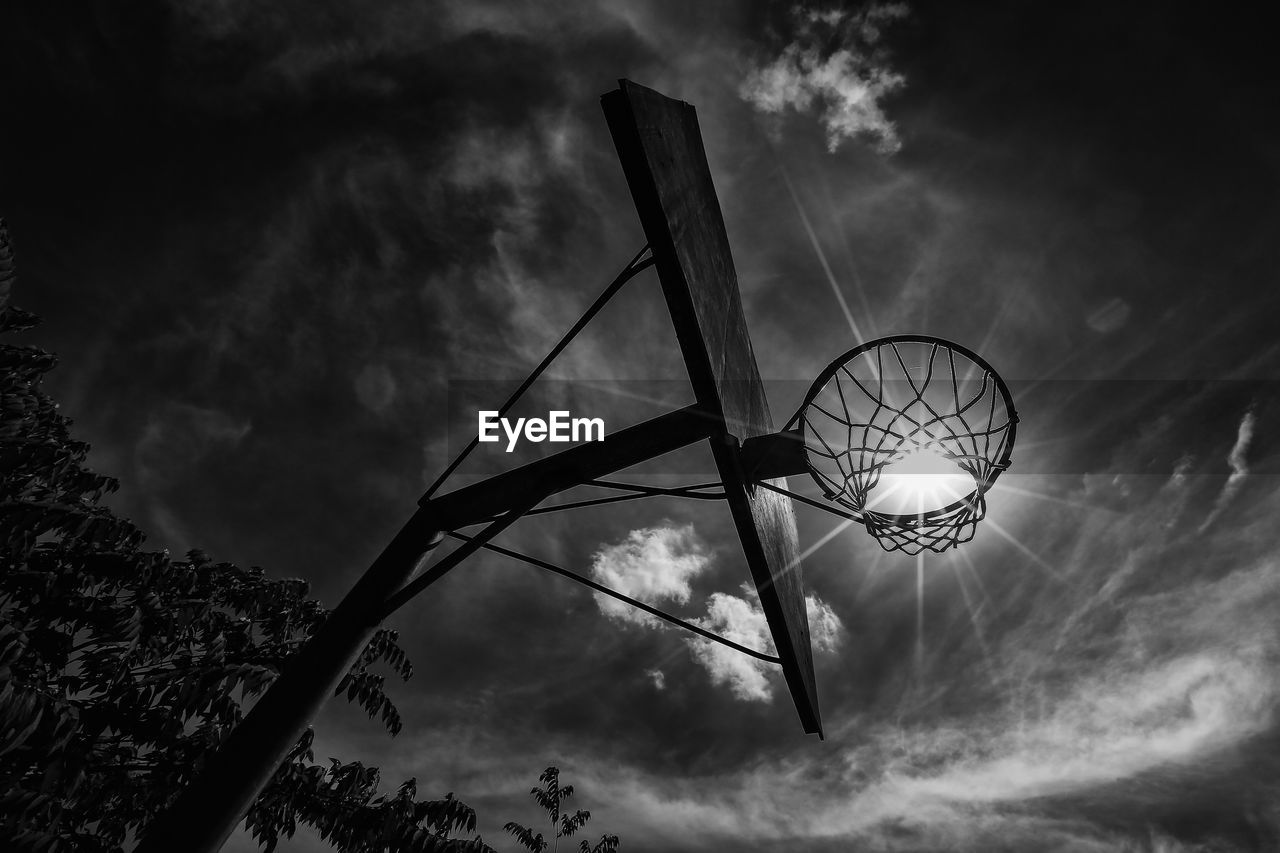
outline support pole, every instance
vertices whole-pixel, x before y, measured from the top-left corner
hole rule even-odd
[[[602,441],[585,444],[436,498],[424,498],[422,504],[296,657],[290,658],[278,678],[175,802],[151,826],[133,853],[214,853],[219,850],[374,634],[380,621],[546,497],[723,432],[723,421],[693,405],[620,431]],[[437,546],[445,532],[501,514],[501,518],[415,580],[411,579],[425,555]]]
[[[169,853],[180,850],[195,853],[211,853],[220,849],[301,735],[333,692],[378,628],[377,607],[411,577],[422,558],[442,540],[443,532],[428,509],[419,509],[388,545],[308,643],[286,665],[282,673],[173,804],[150,827],[134,853]]]

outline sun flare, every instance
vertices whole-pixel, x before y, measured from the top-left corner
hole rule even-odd
[[[973,477],[952,460],[929,448],[919,448],[883,468],[879,484],[870,492],[867,508],[883,513],[895,515],[919,514],[942,508],[968,495],[975,487]]]

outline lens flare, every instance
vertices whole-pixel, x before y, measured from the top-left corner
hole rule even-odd
[[[969,495],[975,488],[974,478],[954,461],[931,449],[921,447],[892,463],[882,470],[879,484],[869,493],[867,507],[881,513],[896,515],[920,514],[943,508]]]

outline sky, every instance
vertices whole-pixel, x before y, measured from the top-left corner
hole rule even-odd
[[[1021,418],[1017,446],[973,541],[945,555],[884,554],[864,530],[806,506],[797,511],[826,740],[804,735],[778,672],[498,555],[478,554],[391,618],[416,667],[412,680],[390,687],[406,723],[397,739],[337,701],[317,721],[317,754],[379,765],[388,788],[413,775],[424,793],[452,792],[477,808],[486,841],[512,851],[501,824],[538,818],[527,790],[554,763],[593,815],[587,834],[619,833],[626,851],[1248,851],[1280,848],[1280,659],[1276,378],[1280,378],[1278,124],[1267,30],[1251,9],[1159,4],[875,4],[414,2],[145,2],[12,10],[0,35],[6,106],[0,141],[0,200],[20,266],[15,301],[46,320],[25,338],[61,357],[47,384],[92,450],[92,467],[123,480],[114,505],[175,554],[192,547],[284,577],[303,577],[332,606],[412,511],[420,494],[469,437],[480,397],[496,406],[645,242],[597,100],[623,77],[695,104],[736,264],[746,318],[776,421],[784,421],[826,363],[863,340],[898,332],[941,336],[976,350],[1010,382]],[[658,498],[521,520],[499,542],[594,577],[757,649],[769,642],[729,518],[719,503]],[[613,430],[693,400],[655,277],[637,276],[556,363],[523,415],[565,398]],[[634,472],[636,482],[701,482],[712,469],[706,448],[689,448]],[[484,446],[448,488],[546,451],[546,444],[519,455]],[[305,831],[281,850],[326,849]]]

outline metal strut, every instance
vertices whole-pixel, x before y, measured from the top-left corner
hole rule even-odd
[[[663,620],[710,640],[767,663],[781,664],[780,658],[741,645],[598,583],[580,574],[528,555],[505,548],[480,539],[455,532],[445,534],[473,546],[478,542],[480,547],[573,580],[601,593],[615,598]]]
[[[507,400],[498,411],[498,418],[502,418],[570,342],[626,283],[642,271],[654,264],[654,258],[647,243],[632,259],[606,288],[596,300],[527,377],[519,387]],[[454,458],[427,490],[425,497],[430,498],[474,449],[479,443],[478,433],[460,454]]]
[[[595,480],[580,484],[586,486],[595,486],[625,491],[626,494],[576,501],[528,510],[523,516],[532,516],[659,496],[668,496],[702,500],[723,500],[726,496],[721,483],[706,483],[670,488],[654,487],[637,484],[616,483],[602,480]],[[460,526],[472,526],[476,524],[486,524],[497,520],[500,516],[494,515],[484,519],[479,519]],[[720,491],[710,492],[705,490],[719,487]]]

